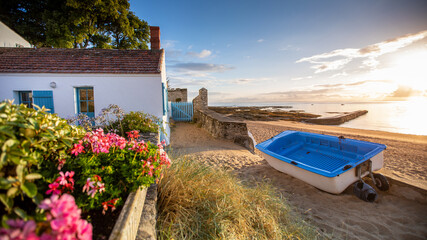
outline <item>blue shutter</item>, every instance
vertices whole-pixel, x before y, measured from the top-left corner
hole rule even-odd
[[[33,91],[33,102],[40,107],[45,106],[45,108],[50,109],[50,113],[54,113],[54,112],[53,91]]]

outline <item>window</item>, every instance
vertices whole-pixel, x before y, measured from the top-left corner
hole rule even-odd
[[[30,91],[20,91],[18,92],[19,96],[19,104],[23,104],[27,106],[28,108],[32,108],[33,99],[32,98],[32,92]]]
[[[85,114],[89,117],[94,117],[94,111],[95,113],[94,104],[94,92],[92,87],[82,87],[80,88],[76,88],[77,104],[77,113],[81,113]]]
[[[36,105],[40,107],[44,106],[45,108],[49,109],[49,113],[54,113],[54,111],[53,92],[50,90],[46,90],[48,91],[18,91],[19,99],[19,104],[24,104],[29,108],[33,108],[33,105]]]

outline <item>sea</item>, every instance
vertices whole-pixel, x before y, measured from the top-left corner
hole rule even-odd
[[[210,103],[209,106],[283,106],[283,110],[302,110],[308,113],[318,114],[325,117],[330,116],[337,115],[337,112],[349,112],[359,110],[368,110],[368,113],[338,126],[359,129],[378,130],[397,133],[420,135],[427,135],[427,100],[419,100],[415,101],[393,101],[371,102],[337,103],[301,102],[249,103]]]

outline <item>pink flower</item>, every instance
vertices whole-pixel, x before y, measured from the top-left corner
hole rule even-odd
[[[104,183],[99,182],[97,183],[98,185],[98,190],[101,194],[101,192],[105,192],[105,187]]]
[[[7,225],[9,225],[10,229],[1,229],[0,233],[0,237],[1,239],[20,240],[38,240],[39,238],[36,234],[35,232],[36,228],[36,223],[32,220],[26,221],[18,219],[16,220],[10,220],[6,221]]]
[[[81,211],[75,203],[74,199],[71,195],[65,194],[60,197],[58,195],[54,195],[49,199],[43,200],[39,207],[47,211],[47,218],[50,223],[51,232],[46,232],[41,236],[40,240],[49,239],[88,239],[88,240],[92,238],[92,226],[84,220],[80,218]]]
[[[139,136],[139,131],[137,130],[132,130],[134,131],[126,132],[129,138],[134,139],[135,139],[139,138],[140,134]]]
[[[58,171],[62,169],[62,168],[66,162],[66,160],[64,159],[58,159],[59,164],[58,165]]]
[[[112,211],[113,211],[116,209],[115,205],[116,205],[118,200],[120,199],[118,198],[114,198],[116,199],[112,199],[108,201],[102,203],[103,208],[103,212],[101,213],[105,214],[105,213],[108,209],[110,206]]]
[[[92,225],[86,221],[84,220],[79,220],[77,224],[77,229],[79,229],[78,234],[78,239],[85,240],[92,240]]]
[[[67,180],[66,175],[64,175],[64,174],[61,170],[60,174],[60,178],[59,176],[56,181],[60,181],[59,182],[60,185],[64,185],[68,183]]]
[[[97,189],[96,188],[92,188],[92,189],[88,191],[88,195],[92,197],[90,198],[94,198],[97,191]]]
[[[74,144],[74,148],[72,149],[71,150],[71,154],[74,154],[76,156],[81,153],[84,152],[84,148],[81,143],[77,144]]]
[[[46,194],[60,194],[61,192],[61,191],[57,189],[61,186],[56,182],[49,184],[49,190],[46,191]]]
[[[55,194],[61,194],[65,192],[72,192],[74,189],[74,181],[73,177],[74,175],[74,171],[68,172],[68,170],[65,174],[62,172],[60,172],[60,176],[56,179],[54,183],[50,184],[49,187],[50,189],[45,193],[48,194],[52,193]]]
[[[90,188],[94,188],[93,187],[94,182],[90,181],[91,179],[92,178],[88,178],[85,185],[84,184],[82,192],[89,191]]]
[[[84,186],[82,192],[86,192],[87,190],[87,194],[93,198],[94,198],[97,192],[101,193],[104,192],[105,192],[105,187],[104,183],[101,182],[102,178],[98,175],[94,175],[93,178],[88,178],[85,185]],[[93,179],[94,181],[91,180]]]

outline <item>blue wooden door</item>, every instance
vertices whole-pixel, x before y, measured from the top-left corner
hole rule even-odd
[[[95,116],[94,99],[94,92],[92,87],[79,87],[81,88],[76,88],[77,106],[77,111],[79,114],[81,113],[93,118]]]
[[[172,118],[176,121],[192,121],[193,117],[193,104],[190,102],[173,102],[171,103],[172,113]]]

